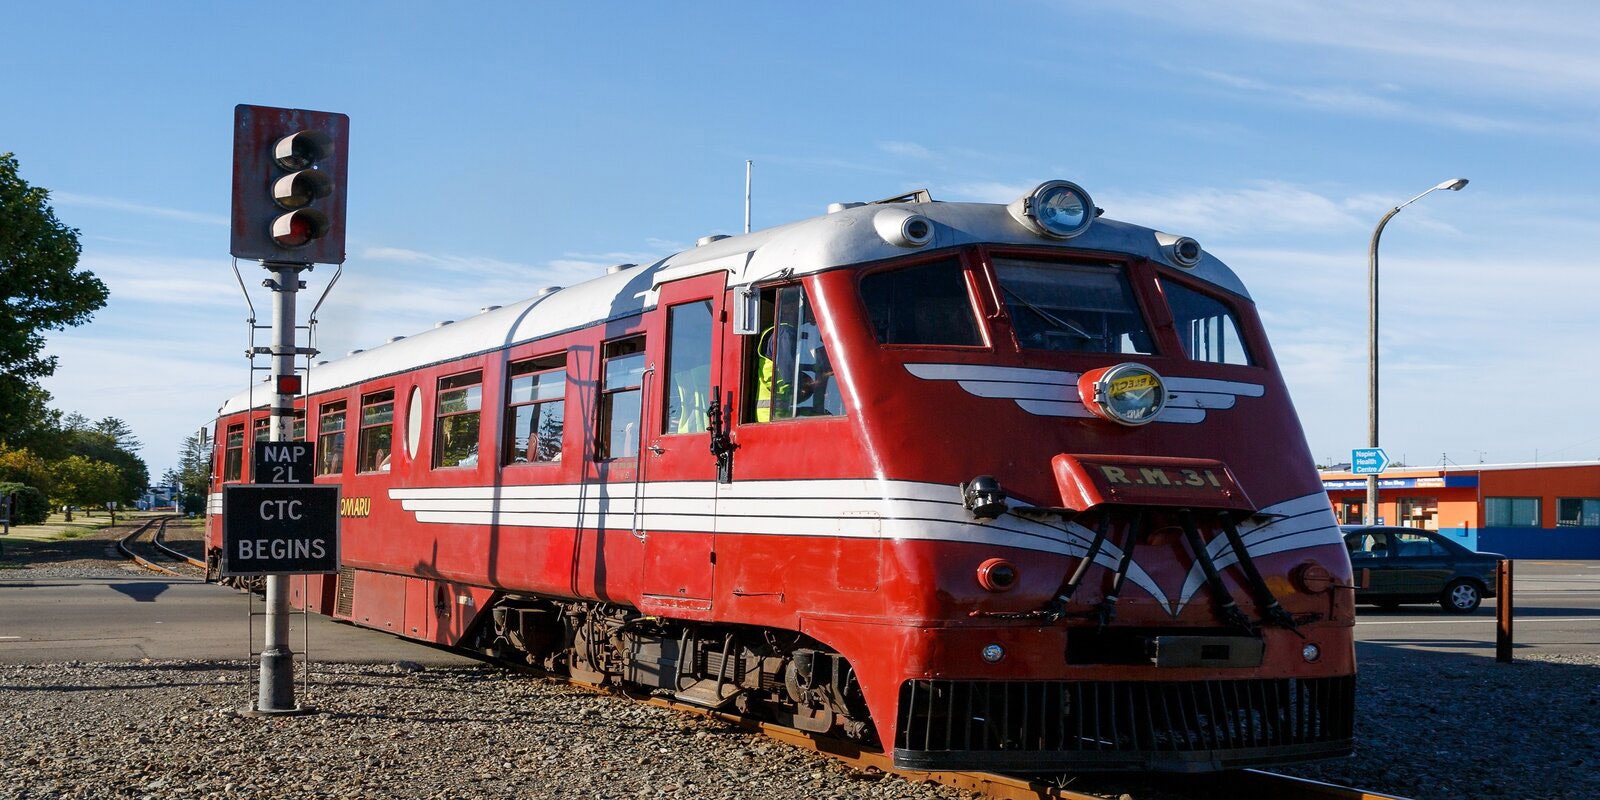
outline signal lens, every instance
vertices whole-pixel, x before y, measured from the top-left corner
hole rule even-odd
[[[318,130],[307,130],[297,132],[281,139],[275,144],[273,154],[276,162],[280,168],[293,171],[306,169],[318,161],[326,158],[333,153],[333,139],[327,134]]]
[[[271,233],[274,242],[280,247],[289,248],[301,247],[326,234],[329,227],[328,219],[324,214],[313,209],[299,209],[278,217],[273,221]]]
[[[290,210],[304,208],[317,200],[328,196],[332,192],[333,186],[331,178],[318,170],[306,169],[285,176],[277,180],[273,187],[273,199],[280,207]]]

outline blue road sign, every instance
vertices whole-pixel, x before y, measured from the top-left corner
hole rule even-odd
[[[1352,450],[1352,473],[1360,475],[1377,475],[1385,472],[1390,462],[1384,450],[1380,448],[1360,448]]]

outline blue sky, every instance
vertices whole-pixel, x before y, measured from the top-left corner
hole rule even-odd
[[[1079,181],[1111,217],[1193,236],[1239,273],[1257,300],[1317,458],[1342,460],[1366,439],[1366,250],[1373,226],[1388,208],[1449,177],[1471,178],[1466,191],[1433,194],[1398,215],[1383,235],[1383,441],[1391,456],[1419,464],[1585,459],[1600,456],[1595,304],[1600,297],[1600,14],[1585,4],[1386,2],[1113,3],[473,4],[18,3],[7,7],[0,151],[16,151],[25,179],[51,190],[59,218],[82,231],[83,263],[111,286],[111,303],[88,325],[48,337],[61,368],[46,384],[61,409],[126,418],[142,438],[154,476],[175,462],[180,442],[246,382],[244,305],[227,256],[232,109],[237,102],[339,111],[351,116],[348,264],[323,310],[319,346],[334,355],[600,273],[607,264],[656,258],[742,225],[744,159],[755,160],[754,227],[820,214],[828,202],[879,198],[926,186],[937,199],[1007,201],[1046,178]],[[333,272],[322,266],[306,277],[315,295]],[[254,264],[240,265],[250,287],[264,277]]]

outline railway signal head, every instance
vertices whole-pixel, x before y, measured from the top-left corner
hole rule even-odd
[[[348,117],[342,114],[239,104],[235,113],[231,253],[235,257],[297,263],[341,263],[344,259],[345,180],[347,171]]]

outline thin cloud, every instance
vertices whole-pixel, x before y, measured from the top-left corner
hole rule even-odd
[[[876,143],[878,149],[891,155],[919,159],[929,159],[934,157],[934,153],[925,146],[913,142],[901,141],[880,141]]]
[[[226,226],[231,224],[226,216],[146,205],[116,198],[101,197],[56,191],[51,193],[51,200],[58,205],[103,209],[139,215],[156,217],[192,223],[216,226]]]

